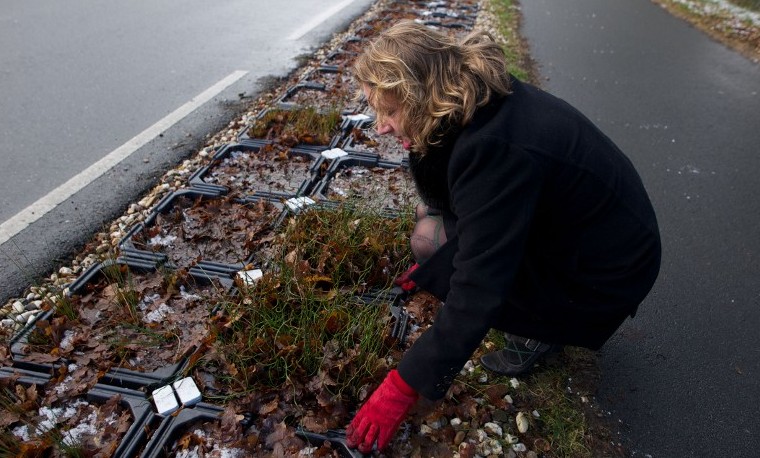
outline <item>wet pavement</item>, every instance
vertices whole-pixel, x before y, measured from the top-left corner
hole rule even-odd
[[[657,283],[634,320],[629,320],[601,351],[603,374],[598,400],[621,425],[621,439],[635,456],[674,457],[730,456],[735,457],[757,456],[760,445],[760,261],[760,200],[757,196],[760,158],[760,66],[721,45],[647,0],[616,1],[600,0],[534,0],[523,2],[524,34],[539,65],[544,88],[575,105],[602,128],[631,158],[642,176],[657,211],[663,240],[663,266]]]

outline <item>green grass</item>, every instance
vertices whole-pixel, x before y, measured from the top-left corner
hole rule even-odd
[[[580,398],[592,399],[598,377],[598,369],[594,353],[586,349],[567,347],[563,352],[552,355],[539,362],[529,374],[517,378],[520,383],[518,388],[512,393],[516,410],[528,413],[530,428],[527,434],[518,434],[516,427],[512,424],[511,434],[518,436],[529,448],[546,457],[583,458],[604,455],[601,451],[597,450],[602,442],[607,446],[609,433],[604,425],[590,426],[587,414],[590,406],[583,403]],[[505,347],[504,333],[491,330],[479,352],[486,352]],[[485,372],[489,377],[488,384],[510,386],[512,377],[500,376]],[[470,378],[476,380],[483,369],[478,366]],[[533,417],[532,411],[540,413],[538,418]],[[480,389],[472,384],[471,389]]]
[[[760,0],[728,0],[732,3],[738,6],[755,11],[760,12]]]
[[[335,133],[342,119],[339,108],[333,108],[324,113],[312,106],[307,106],[294,109],[272,109],[266,112],[262,118],[255,121],[249,131],[249,135],[256,138],[267,138],[272,135],[282,140],[290,140],[291,146],[301,143],[326,145]]]
[[[540,430],[550,445],[556,456],[567,457],[589,457],[593,455],[586,442],[587,426],[583,411],[578,408],[577,401],[568,394],[565,388],[568,379],[571,375],[571,371],[563,366],[544,370],[530,377],[526,383],[527,387],[534,409],[540,412]]]
[[[513,0],[490,0],[486,6],[487,10],[496,18],[496,28],[506,41],[502,46],[507,59],[509,72],[522,81],[535,82],[534,74],[530,64],[527,47],[519,33],[520,14]]]
[[[338,208],[315,208],[293,217],[276,237],[273,253],[264,276],[252,286],[241,286],[241,295],[223,307],[223,317],[216,325],[216,346],[226,361],[227,368],[224,380],[238,396],[260,387],[273,388],[294,383],[306,384],[314,376],[322,377],[324,383],[321,387],[336,395],[355,400],[362,385],[374,381],[389,350],[388,342],[390,315],[387,303],[366,303],[359,297],[371,289],[389,287],[393,278],[410,263],[406,244],[411,225],[411,214],[395,218],[382,217],[375,210],[340,204]]]

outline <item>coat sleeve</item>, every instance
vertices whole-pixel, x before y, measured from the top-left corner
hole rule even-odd
[[[505,144],[497,138],[471,137],[457,142],[449,167],[448,178],[453,213],[457,216],[457,249],[453,257],[453,273],[450,278],[449,291],[433,325],[416,341],[403,357],[398,369],[404,380],[426,398],[436,400],[444,396],[456,375],[480,344],[503,307],[521,261],[536,207],[545,177],[545,173],[537,156],[520,147]]]

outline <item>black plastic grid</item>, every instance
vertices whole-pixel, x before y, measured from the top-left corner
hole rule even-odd
[[[20,383],[27,385],[35,385],[38,387],[44,387],[50,380],[52,376],[48,373],[42,373],[32,370],[20,368],[8,367],[0,367],[0,378],[15,378]]]
[[[401,164],[382,161],[377,156],[361,155],[356,155],[351,153],[346,156],[336,159],[327,170],[324,177],[315,187],[312,195],[316,200],[323,201],[336,201],[329,198],[329,192],[332,185],[337,174],[348,169],[355,168],[362,168],[368,170],[371,174],[371,169],[376,168],[391,170],[397,170],[403,173],[404,169]],[[381,213],[393,217],[398,216],[401,209],[393,205],[385,205]],[[411,193],[417,193],[409,180]]]
[[[352,65],[355,58],[357,57],[358,53],[344,50],[345,49],[339,48],[329,53],[319,64],[321,67],[334,69],[338,71],[347,70]]]
[[[155,415],[148,400],[143,392],[135,390],[122,388],[99,383],[86,393],[85,397],[90,403],[103,404],[115,396],[119,396],[119,404],[130,411],[132,415],[132,423],[121,439],[119,445],[114,451],[112,457],[132,457],[137,456],[139,452],[145,445],[149,436],[150,429],[149,425],[154,421]],[[43,391],[50,380],[50,375],[22,369],[3,367],[0,371],[0,378],[12,378],[18,383],[25,385],[35,385]]]
[[[178,266],[170,260],[165,250],[151,251],[142,247],[134,241],[135,237],[140,235],[154,225],[159,215],[168,212],[173,209],[177,199],[184,197],[192,199],[217,199],[228,198],[218,190],[213,190],[206,188],[192,187],[176,191],[166,196],[154,209],[145,221],[134,226],[122,239],[119,244],[120,251],[131,258],[146,259],[156,259],[158,263],[172,269],[181,268],[188,268],[191,272],[212,277],[222,277],[227,282],[231,281],[233,276],[248,265],[252,260],[255,253],[248,253],[238,262],[221,262],[211,259],[203,258],[191,266]],[[272,198],[277,194],[264,192],[260,192],[255,195],[239,197],[232,199],[237,203],[244,205],[253,205],[263,201],[274,206],[279,213],[271,221],[270,228],[274,228],[283,218],[282,214],[285,210],[281,198]]]
[[[373,290],[361,296],[361,300],[368,305],[372,305],[381,302],[388,303],[392,320],[392,326],[390,336],[397,344],[401,348],[406,347],[406,340],[409,330],[409,316],[405,308],[405,302],[408,294],[398,287],[394,287],[390,289],[380,290]]]
[[[87,394],[88,400],[99,402],[105,402],[114,396],[119,396],[121,405],[130,409],[132,413],[134,422],[122,439],[120,444],[114,452],[113,457],[135,457],[145,447],[150,435],[151,429],[150,425],[154,423],[156,416],[151,407],[151,403],[142,392],[103,384],[96,384]]]
[[[29,334],[33,331],[39,321],[50,319],[54,314],[54,310],[48,310],[37,314],[34,321],[26,325],[13,336],[9,342],[10,353],[13,361],[13,368],[30,371],[41,374],[54,374],[60,366],[67,363],[63,360],[53,363],[42,363],[29,360],[26,356],[25,348]],[[125,264],[129,264],[135,268],[148,270],[155,268],[155,261],[152,262],[141,259],[130,261],[122,257],[96,264],[87,269],[83,274],[68,287],[68,294],[78,294],[84,289],[85,285],[89,283],[102,267],[116,263]]]
[[[113,368],[108,371],[100,378],[99,382],[117,387],[136,390],[152,388],[165,385],[175,378],[179,370],[185,363],[185,357],[175,363],[151,372],[143,372],[121,368]],[[29,359],[25,350],[28,337],[35,327],[37,321],[52,318],[55,312],[50,310],[40,314],[35,322],[27,326],[11,339],[9,346],[13,362],[13,368],[8,370],[20,370],[24,373],[31,373],[49,376],[57,373],[59,367],[70,364],[64,357],[53,363],[39,363]],[[89,286],[100,276],[104,274],[104,269],[114,265],[125,265],[131,270],[137,272],[156,272],[159,266],[155,261],[151,263],[142,259],[132,259],[128,257],[120,257],[114,260],[109,260],[93,265],[88,269],[74,282],[69,286],[69,294],[86,294]],[[206,284],[212,281],[218,281],[224,289],[229,290],[233,285],[232,280],[226,279],[218,275],[191,269],[188,273],[191,279],[201,284]]]
[[[246,141],[239,143],[227,144],[216,153],[209,164],[196,171],[189,179],[191,187],[224,194],[233,193],[237,195],[254,197],[263,193],[271,193],[273,188],[264,183],[257,183],[256,189],[240,189],[244,186],[227,186],[214,183],[214,174],[217,169],[231,160],[237,154],[255,155],[272,142],[261,142]],[[274,187],[275,191],[279,193],[291,194],[295,196],[307,194],[315,182],[321,164],[324,158],[312,149],[289,148],[287,154],[308,163],[307,173],[302,176],[298,186],[288,188],[284,185],[280,187]],[[299,181],[297,176],[295,181]]]
[[[344,430],[330,430],[324,433],[315,433],[299,427],[296,431],[296,435],[305,440],[308,444],[321,445],[325,442],[329,442],[333,448],[333,449],[337,451],[340,457],[345,458],[363,458],[365,455],[355,449],[350,448],[347,444]]]
[[[358,100],[354,100],[354,96],[359,90],[358,84],[353,78],[347,70],[334,66],[319,66],[310,71],[303,77],[301,81],[306,84],[313,84],[323,86],[325,91],[329,92],[339,90],[343,90],[347,99],[345,100],[342,111],[343,115],[352,114],[365,113],[369,110],[365,99]]]
[[[365,119],[351,121],[351,125],[346,130],[346,134],[337,146],[350,154],[358,156],[378,156],[380,160],[391,163],[395,163],[407,168],[409,167],[409,163],[408,152],[404,150],[400,143],[397,139],[387,136],[382,136],[374,132],[374,128],[375,117],[372,115]],[[365,143],[357,139],[357,135],[363,135],[370,138],[377,137],[378,144],[377,146],[362,144]],[[391,151],[382,151],[391,149]]]
[[[190,425],[199,421],[211,421],[218,420],[223,412],[223,408],[204,403],[199,403],[190,408],[185,408],[181,409],[175,414],[163,417],[157,416],[160,420],[160,424],[140,455],[141,458],[161,458],[170,456],[170,448],[186,429]]]
[[[253,121],[245,125],[243,129],[238,133],[237,137],[238,143],[242,143],[249,141],[254,143],[259,142],[268,142],[269,140],[250,136],[249,132],[256,120],[262,119],[272,110],[292,110],[302,107],[290,104],[275,103],[273,107],[262,110],[254,119]],[[345,119],[336,127],[336,132],[327,144],[323,145],[305,144],[300,144],[294,146],[300,149],[322,151],[330,149],[336,146],[345,135],[345,131],[350,126],[349,121]]]

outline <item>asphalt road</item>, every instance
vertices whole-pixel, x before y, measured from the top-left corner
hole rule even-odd
[[[78,0],[63,2],[10,0],[0,8],[0,190],[0,302],[15,295],[68,260],[90,236],[118,216],[145,191],[153,187],[164,172],[198,150],[206,136],[216,132],[236,117],[270,77],[283,76],[298,65],[297,58],[314,50],[367,9],[373,0],[294,0],[287,3],[257,0],[117,2]]]
[[[612,1],[606,0],[532,0],[522,2],[525,34],[545,80],[543,87],[573,104],[595,121],[631,158],[639,170],[655,205],[663,239],[663,265],[657,284],[635,318],[629,321],[601,351],[603,371],[599,403],[621,422],[622,437],[636,456],[671,457],[699,457],[710,456],[757,457],[760,449],[760,251],[759,149],[760,141],[760,67],[714,41],[647,0]]]

